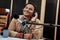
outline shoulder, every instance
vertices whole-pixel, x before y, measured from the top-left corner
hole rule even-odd
[[[38,19],[36,19],[36,23],[42,23],[42,21]]]
[[[19,18],[23,18],[25,16],[23,15],[19,15]]]
[[[16,21],[18,19],[13,18],[12,21]]]
[[[13,22],[17,22],[18,20],[14,18],[10,21]]]

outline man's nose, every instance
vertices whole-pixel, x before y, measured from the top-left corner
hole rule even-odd
[[[23,10],[29,12],[30,11],[29,8]]]

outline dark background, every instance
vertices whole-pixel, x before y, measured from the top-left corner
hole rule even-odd
[[[22,11],[23,8],[26,3],[26,0],[14,0],[13,5],[12,17],[11,17],[12,19],[15,13],[19,15],[23,14]]]
[[[57,0],[46,0],[46,5],[45,16],[44,23],[45,23],[55,24],[55,20],[56,14],[55,16],[56,12],[56,6]],[[43,37],[53,40],[54,40],[54,32],[55,28],[53,26],[49,27],[51,26],[44,26],[44,27]]]
[[[10,9],[10,1],[12,0],[0,0],[0,8],[6,8]]]

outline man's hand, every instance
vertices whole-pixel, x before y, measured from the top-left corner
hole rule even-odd
[[[25,34],[24,35],[24,39],[32,39],[32,34],[27,33]]]
[[[23,37],[23,33],[17,33],[16,37],[18,38],[22,38]]]
[[[32,17],[31,21],[36,21],[36,20],[38,17],[38,13],[36,12],[34,17]]]

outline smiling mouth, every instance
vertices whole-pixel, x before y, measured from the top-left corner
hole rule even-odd
[[[27,14],[30,14],[32,12],[27,11],[23,11]]]

